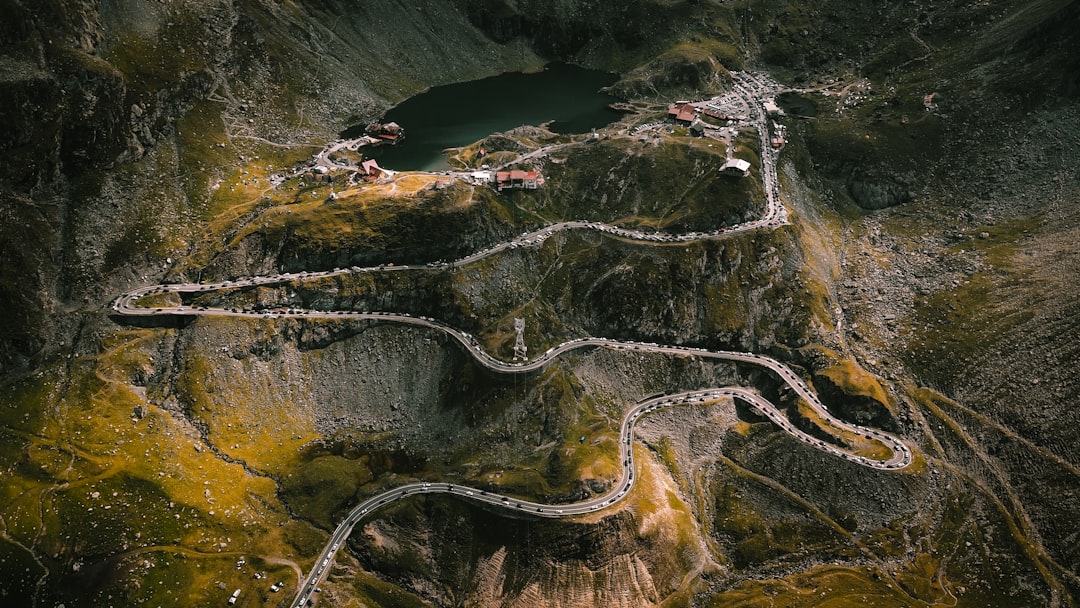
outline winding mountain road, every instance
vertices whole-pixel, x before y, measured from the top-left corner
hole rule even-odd
[[[180,305],[152,307],[140,306],[139,300],[157,294],[194,294],[358,273],[402,272],[470,264],[507,250],[538,245],[557,232],[569,230],[594,230],[627,240],[662,243],[680,243],[728,237],[748,231],[775,227],[789,222],[779,195],[776,171],[776,153],[769,145],[762,100],[773,96],[779,87],[765,76],[736,72],[733,90],[749,109],[748,125],[757,129],[761,139],[761,174],[766,195],[765,213],[757,220],[708,232],[677,234],[644,232],[588,221],[568,221],[547,226],[449,263],[439,262],[420,265],[385,265],[316,272],[286,273],[211,283],[162,284],[139,288],[120,295],[111,304],[112,311],[119,316],[203,316],[372,320],[403,324],[444,332],[462,345],[481,365],[496,373],[525,373],[538,370],[566,353],[587,348],[597,348],[726,361],[759,366],[770,371],[832,427],[886,447],[892,455],[885,459],[871,459],[817,438],[796,427],[782,411],[750,387],[720,387],[652,397],[639,402],[625,414],[619,429],[619,460],[623,463],[621,477],[606,494],[572,504],[544,504],[455,484],[435,482],[418,482],[401,485],[371,497],[354,507],[334,531],[305,580],[301,581],[291,606],[298,608],[313,602],[313,595],[330,571],[336,553],[360,520],[387,504],[415,494],[444,493],[530,516],[556,518],[580,515],[609,507],[625,497],[634,484],[634,460],[632,447],[635,423],[653,410],[686,404],[703,404],[739,398],[797,440],[835,456],[866,467],[887,471],[905,468],[913,462],[912,450],[899,438],[877,430],[850,424],[835,418],[796,372],[777,360],[757,354],[588,337],[563,342],[531,360],[507,363],[490,355],[472,335],[430,318],[390,312],[325,311],[294,309],[272,311]]]

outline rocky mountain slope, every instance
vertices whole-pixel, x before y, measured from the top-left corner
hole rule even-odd
[[[394,310],[429,315],[476,334],[491,352],[510,358],[515,317],[528,319],[531,352],[583,334],[769,353],[797,367],[840,416],[898,431],[921,453],[919,465],[899,474],[875,471],[823,455],[733,402],[658,413],[641,425],[639,484],[625,506],[571,522],[513,519],[447,498],[417,499],[392,508],[357,529],[323,593],[328,605],[636,606],[833,605],[1073,606],[1080,597],[1077,407],[1077,185],[1080,2],[1062,0],[906,3],[644,0],[609,3],[571,1],[113,0],[0,0],[0,301],[6,312],[0,328],[0,591],[18,605],[219,605],[238,586],[247,605],[288,601],[252,573],[294,584],[342,515],[357,499],[410,478],[454,480],[534,498],[566,500],[603,490],[616,476],[615,428],[625,407],[649,394],[733,383],[756,386],[809,430],[816,426],[773,378],[749,367],[600,351],[581,353],[529,378],[493,377],[440,335],[386,324],[205,319],[170,326],[118,324],[103,306],[124,289],[165,280],[217,278],[407,258],[422,262],[475,251],[549,219],[592,212],[595,220],[659,226],[673,211],[648,205],[676,174],[695,174],[714,160],[681,133],[654,147],[618,137],[567,152],[590,171],[551,165],[552,186],[538,195],[481,195],[461,189],[303,205],[268,188],[269,175],[306,159],[340,131],[429,86],[564,60],[622,73],[615,90],[641,109],[626,122],[651,120],[667,100],[724,90],[728,70],[753,66],[790,85],[836,92],[805,96],[818,109],[814,118],[791,119],[780,175],[793,226],[681,248],[632,244],[591,233],[568,233],[471,267],[398,277],[315,282],[207,296],[206,303]],[[680,199],[676,230],[753,216],[755,192],[707,184]],[[639,178],[645,167],[664,167],[651,182]],[[410,235],[439,236],[416,248]]]

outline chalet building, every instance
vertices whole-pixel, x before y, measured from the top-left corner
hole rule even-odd
[[[689,126],[690,131],[692,135],[697,136],[702,136],[707,129],[712,129],[713,127],[704,122],[698,118],[695,118]]]
[[[772,124],[772,133],[771,144],[773,148],[778,149],[782,148],[786,143],[786,129],[784,125],[774,122]]]
[[[385,176],[392,176],[392,172],[381,167],[378,164],[374,159],[369,159],[362,162],[359,169],[349,177],[349,183],[355,185],[365,182],[369,183],[374,182]]]
[[[381,177],[384,173],[383,169],[378,165],[377,161],[373,159],[362,161],[361,168],[361,173],[364,179],[369,181],[373,181]]]
[[[513,170],[509,171],[502,171],[496,172],[496,185],[498,192],[507,189],[537,189],[542,181],[542,179],[537,171]]]
[[[748,176],[751,164],[748,161],[741,159],[729,158],[720,169],[720,174],[741,177]]]
[[[700,112],[704,115],[719,121],[727,121],[732,118],[726,114],[722,113],[710,108],[705,108]]]
[[[370,123],[365,130],[365,134],[370,137],[389,143],[395,143],[404,137],[404,129],[395,122],[385,123]]]
[[[316,184],[328,184],[333,183],[333,177],[325,166],[317,166],[305,174],[305,179],[311,183]]]
[[[495,183],[495,176],[491,171],[485,170],[481,170],[477,171],[473,171],[467,178],[470,182],[476,185],[489,185]]]
[[[673,120],[677,124],[687,126],[691,125],[695,119],[698,111],[696,107],[689,103],[683,103],[681,104],[674,104],[669,107],[668,114],[669,119]]]

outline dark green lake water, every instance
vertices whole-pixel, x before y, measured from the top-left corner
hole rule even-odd
[[[801,95],[793,92],[785,92],[776,97],[776,102],[787,114],[801,117],[810,118],[815,117],[817,113],[817,105],[813,99]]]
[[[598,90],[617,81],[617,75],[563,64],[552,64],[537,74],[508,73],[480,80],[436,87],[406,100],[386,113],[381,122],[396,122],[405,129],[405,139],[396,145],[367,149],[366,154],[376,159],[384,167],[395,170],[441,170],[449,168],[442,151],[446,148],[464,146],[492,134],[524,125],[536,125],[554,120],[550,128],[558,133],[584,133],[615,121],[621,115],[607,106],[616,99]],[[363,125],[345,131],[342,136],[356,136],[363,132]]]

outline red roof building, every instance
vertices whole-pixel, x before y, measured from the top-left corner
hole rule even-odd
[[[362,172],[367,180],[374,180],[381,176],[384,172],[374,159],[370,159],[362,162],[361,166]]]
[[[496,184],[499,191],[506,189],[538,189],[540,180],[538,171],[512,170],[510,171],[500,171],[496,173]]]
[[[725,121],[730,118],[725,114],[723,114],[714,110],[706,108],[701,112],[707,116],[708,116],[718,120]]]
[[[696,116],[697,108],[688,102],[683,104],[676,104],[669,107],[668,116],[678,124],[683,124],[688,125],[692,123]]]
[[[368,136],[376,138],[388,142],[395,143],[404,136],[404,129],[394,122],[384,124],[374,123],[367,125],[365,132]]]

